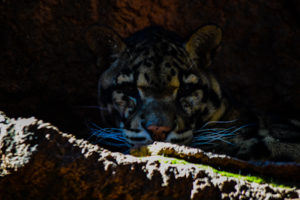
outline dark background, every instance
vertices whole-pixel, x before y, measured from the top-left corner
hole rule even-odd
[[[225,1],[215,0],[198,1],[193,0],[81,0],[72,1],[68,0],[0,0],[0,108],[10,117],[25,117],[34,116],[57,125],[62,130],[82,136],[86,130],[85,121],[98,122],[98,109],[84,107],[97,105],[97,79],[108,63],[104,52],[101,67],[96,66],[96,56],[88,49],[83,36],[85,31],[91,24],[98,23],[108,25],[123,37],[127,36],[147,26],[157,24],[174,31],[183,37],[189,37],[201,24],[213,23],[218,24],[224,31],[223,45],[216,56],[212,67],[220,79],[231,91],[233,96],[240,101],[259,111],[275,114],[285,117],[299,118],[300,103],[300,60],[299,24],[300,1],[294,0],[251,1],[245,0],[229,0]]]

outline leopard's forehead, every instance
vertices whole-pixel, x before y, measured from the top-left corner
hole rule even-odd
[[[171,32],[157,28],[153,28],[139,32],[138,32],[125,40],[126,44],[126,49],[121,54],[117,56],[115,61],[111,67],[102,75],[102,86],[116,85],[132,83],[137,87],[166,88],[178,88],[180,84],[179,75],[183,72],[189,72],[193,67],[193,63],[188,53],[185,49],[183,40],[178,36]]]
[[[168,86],[175,87],[179,87],[178,75],[180,71],[186,71],[192,67],[192,63],[189,58],[188,54],[182,46],[176,43],[167,40],[163,38],[159,38],[158,40],[152,41],[145,41],[129,46],[127,50],[119,59],[119,65],[123,65],[123,74],[127,74],[127,77],[134,77],[137,82],[137,86],[144,87],[155,87],[159,88]],[[121,72],[120,77],[123,76]]]
[[[183,46],[184,44],[183,39],[174,33],[169,31],[167,31],[158,27],[149,28],[138,32],[134,34],[130,37],[125,40],[127,47],[127,51],[130,55],[133,66],[136,64],[141,64],[144,60],[144,64],[148,67],[152,65],[156,66],[162,64],[162,61],[166,61],[165,62],[175,66],[185,68],[187,63],[186,62],[186,58],[189,58],[188,54]]]
[[[133,45],[129,46],[126,52],[127,55],[125,57],[129,56],[130,57],[124,60],[129,60],[132,70],[134,70],[141,67],[141,66],[149,68],[154,68],[152,67],[161,68],[168,68],[172,67],[175,68],[188,69],[190,66],[192,64],[188,54],[181,44],[175,43],[174,41],[170,41],[164,38],[158,38],[154,42],[153,40],[140,42]]]

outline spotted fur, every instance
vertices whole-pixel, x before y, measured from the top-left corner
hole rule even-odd
[[[196,146],[205,150],[228,154],[246,159],[288,159],[296,161],[300,159],[300,141],[292,142],[300,138],[296,124],[284,128],[280,123],[274,127],[266,125],[266,121],[246,108],[238,106],[230,102],[216,78],[210,70],[211,58],[221,41],[222,35],[221,29],[214,25],[206,25],[199,29],[187,40],[181,38],[173,32],[167,31],[160,27],[152,27],[142,30],[123,40],[111,29],[101,26],[95,26],[89,29],[86,35],[87,42],[92,50],[97,54],[104,43],[111,52],[111,56],[114,60],[110,66],[101,75],[99,82],[99,102],[101,109],[102,120],[103,126],[117,128],[121,132],[125,142],[133,146],[149,144],[156,140],[167,142]],[[163,127],[169,127],[170,131],[164,134],[155,135],[147,128],[153,125]]]

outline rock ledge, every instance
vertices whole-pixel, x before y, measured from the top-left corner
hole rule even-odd
[[[180,158],[192,162],[215,165],[219,162],[221,168],[242,166],[257,172],[265,167],[241,161],[224,156],[206,153],[202,151],[180,146],[160,143],[147,147],[151,155],[147,157],[137,157],[109,151],[86,141],[77,139],[71,135],[60,132],[56,127],[35,118],[20,119],[8,119],[4,114],[0,112],[0,154],[1,158],[0,169],[0,199],[134,199],[251,199],[296,199],[300,197],[299,187],[287,188],[278,187],[263,183],[255,183],[233,177],[223,176],[210,168],[203,168],[191,163],[177,164],[158,155],[162,155]],[[290,163],[284,167],[290,166],[291,171],[285,173],[295,173],[295,169],[299,171],[299,165]],[[299,179],[298,175],[294,174],[294,179]]]

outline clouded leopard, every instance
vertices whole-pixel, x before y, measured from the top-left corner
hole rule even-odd
[[[88,45],[95,54],[100,57],[100,49],[107,49],[113,61],[101,75],[99,81],[99,106],[102,118],[101,126],[95,126],[93,130],[101,142],[109,145],[124,146],[130,148],[153,143],[155,141],[160,141],[188,145],[200,148],[204,150],[235,156],[243,159],[286,160],[300,161],[300,145],[299,122],[290,120],[286,123],[273,121],[262,117],[254,113],[247,108],[233,103],[211,71],[212,57],[222,41],[222,31],[217,25],[206,25],[201,27],[187,39],[183,39],[175,33],[157,26],[149,27],[135,33],[126,39],[122,39],[110,28],[103,26],[93,25],[86,33],[85,37]]]

